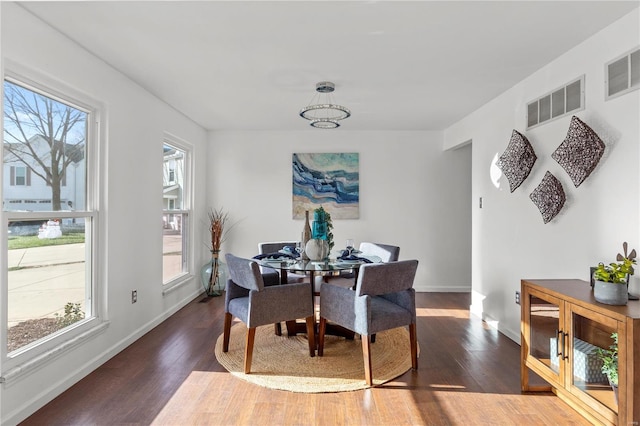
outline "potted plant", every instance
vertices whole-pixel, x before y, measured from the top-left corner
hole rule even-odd
[[[331,216],[321,205],[320,207],[314,210],[314,220],[312,228],[312,237],[307,244],[304,251],[311,260],[318,260],[327,259],[334,245],[332,230],[333,226]]]
[[[608,349],[598,348],[597,353],[599,358],[603,364],[601,369],[602,373],[606,375],[613,390],[616,404],[618,403],[618,333],[613,333],[610,337],[614,340],[614,344],[610,345]]]
[[[605,304],[614,305],[626,305],[628,300],[628,288],[627,288],[629,276],[634,275],[634,270],[633,266],[636,262],[636,252],[634,248],[628,255],[627,253],[628,243],[624,241],[623,246],[624,255],[617,253],[616,262],[608,264],[600,263],[595,269],[593,274],[594,282],[594,296],[597,301]]]

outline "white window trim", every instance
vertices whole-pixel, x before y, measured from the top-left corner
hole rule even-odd
[[[163,145],[171,145],[181,150],[185,153],[184,164],[184,179],[185,183],[183,189],[183,209],[179,210],[171,210],[171,213],[188,215],[187,227],[183,227],[183,236],[187,237],[186,247],[187,251],[186,270],[172,279],[163,283],[163,287],[162,294],[165,295],[182,286],[190,282],[195,275],[194,237],[193,210],[193,166],[192,162],[194,149],[193,145],[181,138],[165,131],[163,138]],[[163,207],[163,214],[167,212]]]
[[[88,113],[89,119],[86,138],[92,142],[86,146],[87,182],[86,211],[61,213],[60,217],[90,218],[91,230],[85,242],[86,246],[91,248],[87,275],[91,280],[92,289],[91,294],[92,316],[65,329],[15,351],[9,357],[7,351],[7,338],[4,332],[0,341],[0,382],[6,386],[15,380],[50,363],[54,359],[81,344],[88,339],[104,331],[109,324],[106,306],[106,293],[102,277],[103,262],[107,260],[101,257],[101,253],[106,253],[106,247],[101,246],[100,236],[105,234],[105,227],[99,213],[104,195],[101,190],[100,183],[105,171],[102,159],[105,155],[105,126],[100,126],[104,119],[106,109],[103,103],[84,93],[46,75],[4,57],[4,66],[0,73],[3,84],[0,90],[2,97],[0,104],[0,125],[4,126],[4,94],[3,89],[5,80],[15,83],[53,99],[71,105]],[[8,270],[6,266],[0,269],[0,301],[3,313],[0,319],[0,328],[7,330],[8,321],[7,312]],[[23,212],[0,211],[0,222],[6,227],[10,219],[25,217]],[[1,265],[8,265],[8,252],[4,248],[0,253]],[[7,247],[7,234],[4,230],[0,235],[0,247]],[[29,218],[39,218],[38,213],[30,212]],[[48,218],[51,213],[43,212]],[[3,183],[0,175],[0,189]]]

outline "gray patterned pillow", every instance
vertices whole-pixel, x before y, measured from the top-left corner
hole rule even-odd
[[[564,169],[570,177],[576,188],[590,175],[597,165],[604,153],[605,145],[598,135],[586,124],[577,117],[573,116],[565,139],[555,151],[551,155]]]
[[[547,171],[541,182],[530,195],[530,198],[540,211],[545,224],[551,221],[561,210],[565,203],[566,199],[562,184],[554,175]]]
[[[510,192],[514,192],[528,176],[537,158],[533,148],[526,137],[514,129],[509,143],[505,151],[499,158],[496,164],[502,171],[509,182],[510,188]]]

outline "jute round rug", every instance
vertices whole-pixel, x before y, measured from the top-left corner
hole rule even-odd
[[[219,363],[235,376],[251,383],[270,388],[303,393],[317,393],[350,391],[367,388],[364,375],[364,366],[361,341],[358,336],[353,340],[325,335],[324,357],[309,357],[307,335],[299,335],[289,338],[284,332],[282,336],[275,335],[273,325],[258,327],[256,332],[251,370],[251,374],[244,374],[244,353],[247,329],[244,324],[238,322],[232,326],[228,353],[222,353],[222,334],[217,340],[214,352]],[[408,329],[398,328],[377,334],[376,341],[371,346],[374,386],[382,384],[399,376],[411,368],[409,336]]]

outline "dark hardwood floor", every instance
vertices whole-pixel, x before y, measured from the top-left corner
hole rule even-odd
[[[519,380],[519,346],[478,319],[469,316],[470,295],[462,293],[419,293],[417,297],[418,313],[419,371],[410,371],[383,386],[360,391],[328,394],[305,394],[266,389],[245,382],[231,375],[215,361],[214,345],[223,328],[223,297],[214,298],[205,303],[198,298],[27,419],[23,425],[108,425],[117,424],[140,425],[155,424],[178,425],[202,424],[221,425],[335,425],[348,424],[371,425],[477,425],[552,425],[589,424],[553,394],[521,394]]]

